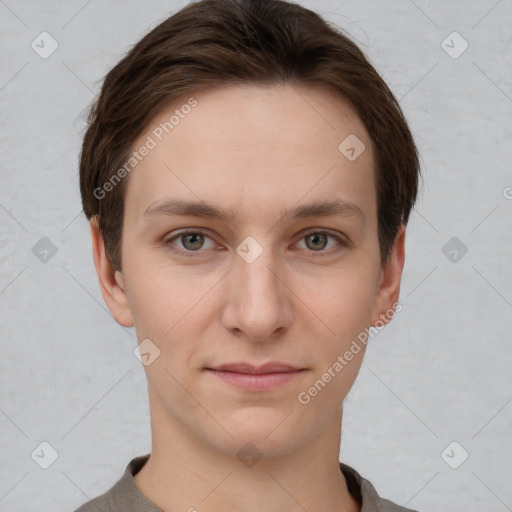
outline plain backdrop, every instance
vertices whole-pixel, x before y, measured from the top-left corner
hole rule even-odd
[[[512,235],[512,28],[511,0],[354,1],[301,1],[352,35],[399,99],[420,150],[424,181],[408,229],[401,295],[402,311],[370,342],[359,377],[346,400],[340,459],[357,469],[385,497],[416,510],[512,511],[512,331]],[[99,90],[105,74],[143,35],[188,2],[155,0],[29,1],[0,0],[0,104],[1,126],[0,229],[0,511],[50,510],[68,512],[111,487],[121,476],[131,458],[151,451],[147,384],[142,365],[132,353],[137,344],[134,329],[124,329],[113,320],[102,299],[93,264],[88,226],[81,209],[78,182],[78,157],[85,126],[86,110]]]

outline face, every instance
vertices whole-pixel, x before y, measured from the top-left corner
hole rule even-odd
[[[122,242],[122,271],[103,279],[102,292],[115,319],[124,326],[135,325],[139,343],[144,340],[155,358],[146,368],[152,408],[160,410],[161,429],[165,423],[185,426],[197,439],[220,452],[233,454],[250,441],[264,453],[284,454],[314,438],[333,420],[357,375],[366,346],[359,342],[359,351],[352,350],[352,358],[343,357],[360,334],[397,302],[403,259],[403,231],[386,268],[379,265],[374,158],[370,138],[354,109],[343,98],[321,89],[282,85],[262,87],[251,86],[211,89],[192,95],[197,103],[187,109],[188,95],[161,111],[133,145],[134,151],[152,139],[156,144],[128,176]],[[301,371],[252,376],[213,370],[222,365],[243,362],[256,367],[276,361]],[[366,147],[356,159],[339,144],[353,133]],[[94,252],[99,274],[101,270],[101,243]],[[175,114],[169,134],[161,128]],[[309,391],[319,379],[324,383]]]

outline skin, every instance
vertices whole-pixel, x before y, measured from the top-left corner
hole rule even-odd
[[[344,98],[322,88],[286,85],[213,87],[193,95],[199,103],[130,173],[126,189],[121,271],[112,270],[95,220],[91,222],[94,258],[103,297],[116,321],[126,327],[135,325],[139,342],[148,338],[160,349],[160,356],[144,368],[148,379],[153,447],[149,461],[133,480],[142,493],[163,510],[237,511],[256,512],[319,510],[331,512],[359,510],[338,465],[343,402],[358,374],[365,347],[306,406],[298,402],[297,394],[308,389],[350,346],[357,335],[384,317],[398,300],[404,259],[405,228],[401,226],[388,264],[380,267],[377,231],[377,207],[373,168],[374,156],[370,138],[352,106]],[[268,392],[250,392],[234,388],[204,369],[215,365],[243,361],[257,365],[276,360],[306,369],[289,382]],[[157,201],[170,197],[211,203],[234,211],[237,217],[226,222],[208,218],[160,216],[143,217],[144,210]],[[339,198],[356,204],[365,215],[364,222],[356,216],[333,216],[283,220],[283,208]],[[355,161],[349,161],[338,149],[338,144],[353,132],[367,147]],[[163,109],[132,146],[139,149],[154,128],[188,100],[189,95]],[[261,255],[250,264],[237,254],[236,248],[249,235],[264,249]],[[236,453],[250,441],[263,455],[251,468],[242,464]],[[166,245],[162,241],[184,228],[202,229],[204,242],[180,237]],[[325,230],[351,241],[347,248],[331,237],[307,243],[306,234]],[[179,251],[194,253],[191,258],[171,252],[169,244]]]

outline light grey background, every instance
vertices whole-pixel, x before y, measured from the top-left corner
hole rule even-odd
[[[510,269],[512,250],[512,121],[512,1],[301,1],[347,31],[358,42],[399,99],[419,146],[425,180],[408,229],[401,297],[403,311],[371,341],[359,376],[346,401],[340,458],[371,481],[382,496],[419,510],[512,511],[512,334],[512,273]],[[120,477],[131,458],[151,451],[146,378],[141,364],[133,355],[136,342],[133,329],[124,329],[113,320],[103,302],[94,270],[88,226],[81,211],[77,175],[78,154],[85,127],[85,111],[100,87],[103,76],[139,38],[187,1],[26,1],[0,0],[0,110],[1,120],[0,253],[0,509],[70,511],[109,488]],[[53,54],[44,60],[30,46],[46,30],[60,45]],[[457,58],[450,57],[441,44],[455,30],[470,46]],[[46,470],[34,462],[44,440],[58,452],[58,459]],[[31,250],[42,237],[48,237],[58,250],[45,264]],[[455,263],[441,250],[455,236],[469,251]],[[462,50],[463,41],[452,35],[443,45],[452,53]],[[449,466],[459,464],[465,449],[470,456],[457,470]],[[459,443],[443,457],[442,452],[453,441]]]

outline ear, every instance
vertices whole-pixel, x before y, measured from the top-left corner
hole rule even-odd
[[[393,317],[395,308],[395,304],[399,302],[400,285],[403,267],[405,260],[405,237],[406,233],[405,226],[401,224],[396,236],[392,250],[388,261],[385,266],[381,271],[380,280],[378,285],[371,325],[375,327],[375,322],[379,321],[379,325],[387,324]]]
[[[106,253],[103,238],[100,233],[96,216],[90,222],[94,262],[103,298],[114,318],[119,324],[125,327],[130,327],[134,326],[133,318],[129,307],[125,290],[125,286],[121,271],[115,271]]]

